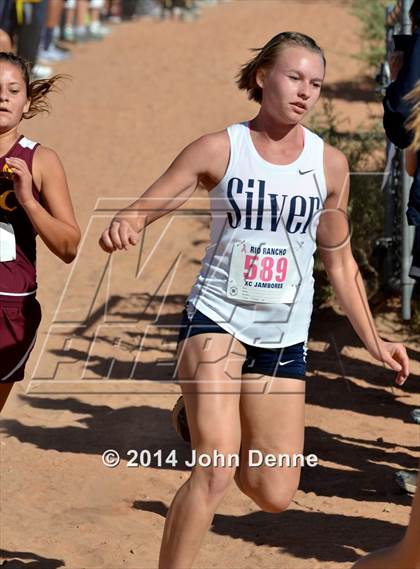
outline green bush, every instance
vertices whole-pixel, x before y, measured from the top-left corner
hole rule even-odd
[[[352,234],[352,245],[353,253],[361,271],[366,284],[369,296],[377,292],[379,285],[379,276],[372,263],[372,254],[375,240],[383,235],[383,220],[384,212],[383,195],[380,189],[382,181],[383,161],[383,153],[378,153],[378,158],[374,158],[375,152],[383,148],[385,143],[382,127],[379,123],[374,123],[369,131],[363,131],[360,127],[354,132],[339,130],[339,126],[345,124],[346,120],[339,117],[330,100],[324,100],[323,114],[319,115],[310,122],[309,128],[323,138],[325,142],[341,150],[347,158],[351,175],[350,180],[350,196],[348,210]],[[317,252],[314,269],[316,282],[314,304],[319,306],[332,298],[333,292]]]
[[[352,12],[361,22],[361,30],[359,35],[361,40],[361,52],[354,56],[363,62],[370,68],[376,69],[385,59],[385,7],[393,3],[388,0],[354,0]]]

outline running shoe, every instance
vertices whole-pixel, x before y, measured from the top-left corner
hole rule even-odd
[[[180,19],[185,22],[192,22],[197,20],[199,16],[198,11],[192,8],[183,8],[180,15]]]
[[[143,18],[159,18],[161,15],[161,7],[160,3],[155,0],[142,0],[144,2],[138,3],[135,14],[138,17]]]
[[[122,22],[122,18],[120,16],[114,15],[112,15],[107,18],[107,22],[108,22],[111,24],[119,24]]]
[[[98,21],[97,22],[93,22],[89,25],[88,29],[88,33],[91,38],[95,40],[101,40],[103,39],[111,33],[110,29],[106,26],[102,25],[102,23]]]
[[[410,494],[414,494],[416,490],[417,473],[408,471],[401,471],[403,470],[395,472],[395,479],[398,486],[406,492]]]
[[[180,396],[177,401],[172,411],[172,424],[174,429],[178,434],[185,442],[190,443],[191,441],[189,429],[187,419],[186,411],[182,395]]]
[[[48,49],[43,49],[39,50],[38,55],[38,61],[42,64],[47,64],[56,62],[60,62],[66,60],[70,58],[70,52],[62,50],[55,46],[52,43]]]
[[[163,20],[167,20],[171,18],[172,16],[172,11],[169,9],[162,6],[161,15],[161,19]]]
[[[417,408],[411,411],[411,417],[414,422],[418,424],[420,424],[420,408]]]
[[[53,70],[51,67],[43,65],[42,65],[38,63],[33,66],[31,71],[32,79],[36,80],[45,79],[49,79],[53,74]]]
[[[65,26],[63,30],[63,32],[62,36],[64,41],[72,43],[76,42],[75,37],[75,31],[73,26]]]
[[[88,42],[94,39],[89,32],[87,28],[88,27],[81,26],[80,27],[76,27],[74,31],[74,42],[77,43]]]

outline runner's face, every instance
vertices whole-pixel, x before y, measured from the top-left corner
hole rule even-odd
[[[325,70],[322,58],[319,54],[302,47],[296,46],[282,48],[273,67],[268,70],[260,70],[257,76],[257,81],[263,91],[262,108],[266,108],[271,116],[286,124],[294,124],[300,122],[313,106],[319,97]]]
[[[0,62],[0,132],[6,132],[16,127],[22,118],[22,114],[28,110],[29,106],[29,102],[27,95],[25,83],[21,71],[16,65],[6,62]]]

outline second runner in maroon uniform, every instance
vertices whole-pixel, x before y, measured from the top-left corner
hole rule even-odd
[[[0,407],[1,411],[14,382],[24,379],[24,367],[35,342],[36,332],[41,319],[41,309],[36,297],[37,284],[36,269],[36,235],[40,236],[50,250],[68,264],[74,259],[80,239],[80,232],[74,215],[64,170],[56,153],[18,133],[18,126],[23,118],[30,118],[46,109],[46,96],[53,88],[59,76],[43,81],[30,82],[28,68],[23,60],[10,53],[0,52]]]
[[[41,319],[41,308],[35,297],[36,289],[36,233],[28,216],[16,197],[14,190],[13,173],[6,161],[6,156],[1,156],[0,161],[0,221],[3,232],[11,234],[14,238],[14,254],[3,255],[8,258],[15,256],[15,259],[0,261],[0,345],[1,349],[0,374],[1,381],[10,383],[23,379],[25,364],[34,345],[36,332]],[[7,158],[19,158],[25,162],[31,175],[34,154],[39,145],[21,135],[7,154]],[[40,202],[40,194],[32,180],[32,193],[35,200]],[[3,237],[3,242],[8,240]]]
[[[36,232],[28,216],[16,197],[14,190],[13,173],[5,159],[19,158],[26,163],[29,172],[32,176],[32,166],[34,155],[39,145],[21,135],[6,155],[0,157],[0,218],[4,223],[8,222],[12,225],[16,244],[16,260],[0,263],[0,296],[11,294],[30,294],[36,292]],[[40,203],[40,192],[32,179],[32,195],[36,201]]]

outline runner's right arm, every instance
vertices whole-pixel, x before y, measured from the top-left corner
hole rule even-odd
[[[128,245],[136,245],[139,233],[149,224],[183,205],[192,196],[201,181],[214,180],[214,186],[223,176],[229,154],[229,141],[226,131],[205,135],[188,146],[180,153],[163,175],[146,190],[143,195],[129,206],[117,213],[110,225],[101,235],[99,243],[103,250],[111,254],[114,250],[128,249]]]

